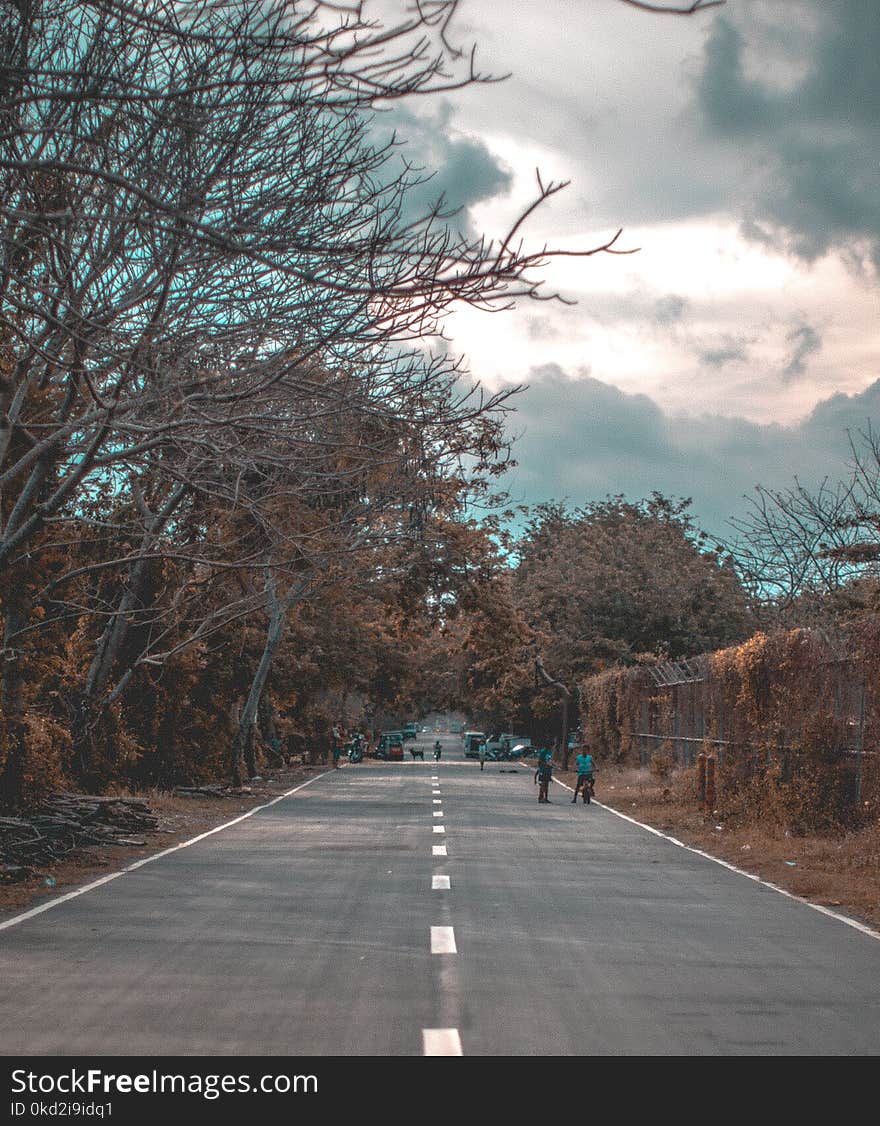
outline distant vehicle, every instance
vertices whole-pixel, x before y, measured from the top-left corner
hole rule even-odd
[[[466,731],[463,736],[463,749],[466,758],[477,758],[479,754],[479,746],[486,738],[486,733],[477,731]]]
[[[404,761],[404,751],[403,746],[404,740],[403,731],[388,731],[381,733],[376,750],[376,758],[387,761]]]
[[[486,742],[486,755],[491,760],[498,759],[503,748],[502,736],[497,734],[486,735],[485,744]]]
[[[508,733],[503,733],[495,738],[487,741],[487,756],[490,760],[499,761],[508,761],[512,759],[521,757],[531,745],[531,739],[526,736],[518,736]]]
[[[407,723],[403,728],[402,735],[403,733],[404,740],[416,740],[419,732],[418,724],[413,723]]]
[[[449,730],[451,734],[461,735],[463,728],[461,723],[454,722],[450,724]]]

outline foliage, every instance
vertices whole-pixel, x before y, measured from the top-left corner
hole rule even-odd
[[[750,604],[728,560],[709,547],[706,534],[697,529],[688,511],[690,501],[675,501],[656,493],[637,503],[617,496],[570,511],[558,502],[538,506],[517,546],[519,562],[515,572],[516,604],[532,627],[547,636],[544,657],[558,679],[571,682],[617,663],[631,664],[646,652],[674,657],[706,652],[748,634]]]
[[[662,689],[640,668],[610,671],[587,679],[582,688],[582,725],[599,756],[620,762],[635,755],[635,742],[630,736],[650,712],[653,731],[666,738],[652,742],[655,749],[648,762],[655,773],[674,756],[682,763],[673,725],[674,709],[697,706],[705,734],[704,750],[717,758],[716,818],[761,819],[777,824],[793,834],[841,831],[876,816],[880,794],[875,743],[880,710],[880,619],[862,620],[859,629],[835,640],[814,630],[798,630],[756,634],[743,644],[714,652],[701,665],[702,675],[686,686],[689,695],[676,695],[673,688]]]

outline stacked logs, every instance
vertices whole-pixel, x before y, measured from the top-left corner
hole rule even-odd
[[[156,830],[159,818],[152,814],[146,802],[140,799],[59,793],[50,796],[34,814],[26,817],[0,817],[0,882],[14,882],[32,875],[34,869],[51,863],[87,845],[111,845],[142,846],[147,843],[140,834]]]

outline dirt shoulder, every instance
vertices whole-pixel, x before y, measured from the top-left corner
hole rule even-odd
[[[308,766],[298,765],[268,774],[239,791],[226,793],[222,796],[177,796],[172,793],[153,790],[131,795],[147,802],[159,825],[154,831],[139,834],[146,842],[143,846],[93,845],[78,850],[53,863],[35,869],[33,876],[21,882],[0,884],[0,920],[124,868],[135,861],[155,854],[225,823],[279,796],[328,769],[326,765]]]
[[[724,825],[702,811],[693,799],[686,779],[656,780],[647,770],[602,770],[597,779],[596,801],[756,876],[810,902],[825,906],[880,930],[880,821],[862,830],[837,837],[793,837],[774,827]],[[557,772],[555,777],[573,787],[576,775]]]

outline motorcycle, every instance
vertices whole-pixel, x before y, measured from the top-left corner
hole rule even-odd
[[[350,763],[355,764],[363,761],[364,755],[363,745],[361,740],[357,739],[351,742],[348,747],[348,759]]]
[[[435,761],[439,761],[441,757],[442,751],[442,746],[439,740],[434,744],[433,754]]]

